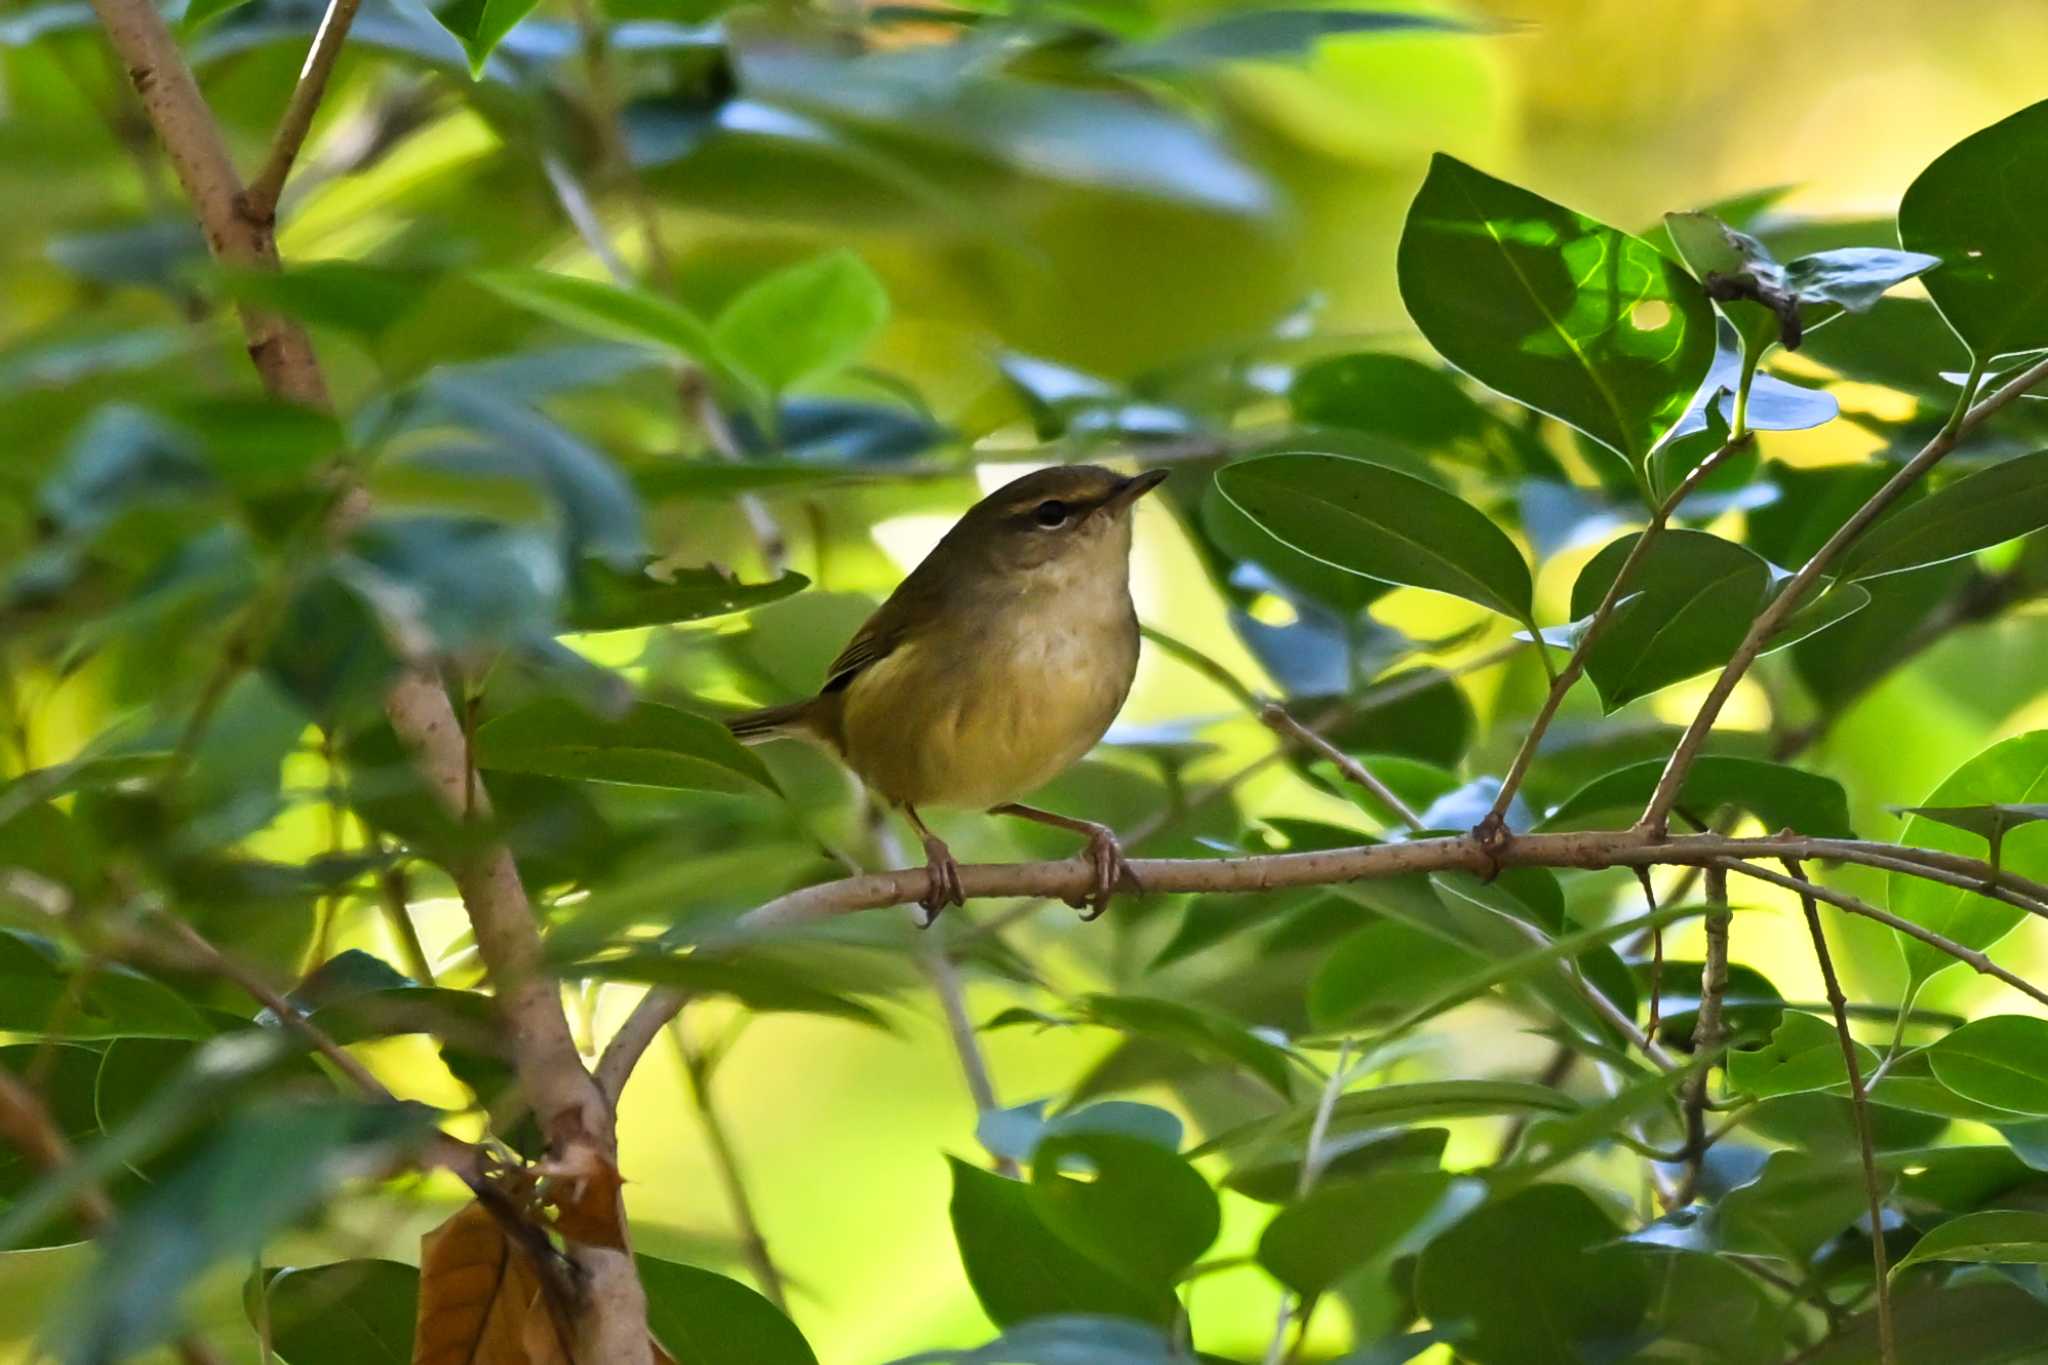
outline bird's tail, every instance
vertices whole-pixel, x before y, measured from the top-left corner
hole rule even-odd
[[[811,734],[811,728],[807,722],[811,699],[799,701],[727,717],[723,722],[731,733],[743,743],[754,744],[781,736]]]

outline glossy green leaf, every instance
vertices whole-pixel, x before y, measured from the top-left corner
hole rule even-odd
[[[1766,1046],[1752,1050],[1735,1050],[1727,1056],[1729,1085],[1738,1092],[1761,1098],[1848,1086],[1848,1076],[1837,1032],[1833,1024],[1797,1010],[1787,1010]],[[1872,1049],[1857,1043],[1859,1074],[1866,1079],[1874,1073],[1879,1059]]]
[[[1326,1292],[1360,1266],[1415,1253],[1482,1202],[1486,1192],[1482,1183],[1441,1171],[1387,1170],[1361,1179],[1320,1181],[1306,1196],[1282,1209],[1265,1228],[1258,1246],[1258,1262],[1296,1293],[1309,1298]]]
[[[1524,622],[1529,618],[1532,589],[1528,568],[1519,550],[1482,512],[1440,488],[1385,466],[1334,455],[1298,452],[1255,458],[1226,467],[1215,478],[1219,492],[1258,525],[1309,558],[1364,578],[1451,594]]]
[[[1047,1117],[1045,1099],[1022,1105],[983,1111],[976,1122],[976,1137],[990,1153],[1022,1163],[1031,1161],[1040,1143],[1050,1138],[1080,1133],[1103,1133],[1146,1141],[1169,1153],[1178,1152],[1184,1135],[1183,1122],[1174,1114],[1156,1106],[1121,1100],[1101,1101]]]
[[[639,1254],[634,1259],[647,1299],[648,1327],[675,1360],[693,1365],[817,1365],[817,1358],[797,1327],[761,1293],[738,1281],[702,1268]]]
[[[2010,459],[1962,478],[1879,519],[1846,553],[1837,572],[1849,580],[1874,578],[1949,561],[2038,531],[2048,524],[2048,450]]]
[[[1967,1099],[2020,1114],[2048,1115],[2048,1021],[2031,1016],[1996,1015],[1970,1021],[1934,1042],[1926,1053],[1935,1077],[1946,1087]]]
[[[472,77],[480,79],[493,50],[535,7],[539,0],[454,0],[435,13],[435,18],[461,43],[468,60]]]
[[[1906,191],[1897,214],[1902,245],[1940,257],[1945,265],[1927,276],[1926,286],[1945,319],[1981,363],[2001,354],[2048,345],[2048,293],[2040,285],[2048,276],[2048,244],[2039,227],[2048,213],[2048,102],[2044,100],[1965,138],[1933,161]]]
[[[1626,1340],[1648,1306],[1649,1276],[1635,1253],[1613,1242],[1620,1230],[1589,1196],[1572,1186],[1538,1185],[1475,1212],[1425,1249],[1416,1278],[1416,1298],[1423,1313],[1436,1322],[1470,1322],[1473,1331],[1459,1343],[1459,1354],[1483,1365],[1580,1365],[1603,1344]]]
[[[1603,631],[1587,655],[1586,667],[1607,711],[1726,662],[1740,644],[1761,607],[1769,584],[1769,565],[1746,548],[1704,532],[1670,529],[1655,537]],[[1574,621],[1593,615],[1637,540],[1639,532],[1612,541],[1583,568],[1573,586],[1570,611]]]
[[[563,325],[608,339],[654,346],[678,358],[718,368],[723,363],[709,327],[686,307],[652,292],[579,277],[529,269],[484,271],[473,277],[477,283],[511,303]]]
[[[1353,429],[1440,455],[1479,439],[1496,424],[1496,419],[1443,370],[1399,354],[1367,352],[1329,358],[1305,367],[1294,376],[1287,395],[1297,420],[1310,424]]]
[[[889,318],[889,300],[882,282],[856,254],[842,249],[782,270],[754,284],[725,307],[712,329],[721,354],[770,393],[778,393],[803,380],[838,370],[858,358]]]
[[[1447,992],[1484,965],[1485,959],[1470,950],[1400,921],[1378,920],[1345,937],[1322,962],[1308,984],[1307,1002],[1311,1024],[1320,1031],[1333,1032],[1392,1015],[1402,1014]]]
[[[1936,1261],[1955,1261],[2002,1264],[2048,1264],[2048,1215],[2034,1210],[2000,1210],[1969,1213],[1934,1227],[1914,1245],[1911,1251],[1891,1268],[1894,1276],[1912,1265]]]
[[[787,572],[770,582],[740,583],[714,567],[676,570],[659,575],[647,569],[613,569],[598,562],[585,562],[572,580],[569,601],[560,626],[564,632],[598,632],[680,623],[743,611],[787,597],[810,585],[802,574]]]
[[[1677,805],[1700,816],[1728,805],[1749,811],[1772,830],[1789,829],[1815,838],[1856,838],[1850,825],[1847,793],[1838,781],[1788,765],[1710,753],[1697,759],[1681,788]],[[1550,812],[1543,825],[1554,829],[1619,827],[1638,816],[1664,770],[1666,760],[1656,759],[1623,767],[1593,780]]]
[[[272,1344],[280,1357],[291,1365],[412,1365],[414,1329],[418,1311],[419,1271],[411,1265],[385,1260],[366,1259],[283,1269],[269,1280],[266,1291]]]
[[[1186,1160],[1146,1139],[1105,1132],[1071,1132],[1045,1138],[1036,1149],[1032,1164],[1034,1204],[1042,1220],[1061,1237],[1139,1286],[1165,1293],[1212,1243],[1220,1230],[1220,1210],[1214,1190]]]
[[[645,786],[741,793],[776,789],[774,780],[759,758],[734,739],[722,724],[680,709],[651,702],[637,702],[617,721],[597,717],[566,701],[546,698],[489,720],[476,731],[475,744],[478,765],[488,769]]]
[[[1998,742],[1965,762],[1920,803],[1927,806],[1949,808],[1991,804],[2033,804],[2048,800],[2048,731],[2035,731]],[[2027,916],[2024,911],[1965,889],[1938,884],[1896,872],[1888,880],[1889,910],[1968,948],[1985,949],[1998,942]],[[2013,831],[2001,841],[2001,867],[2023,877],[2048,880],[2048,824],[2033,824]],[[1900,844],[1982,858],[1986,851],[1979,835],[1933,820],[1914,816],[1902,827]],[[1956,964],[1954,959],[1910,936],[1898,936],[1913,986]]]
[[[1097,1314],[1155,1322],[1164,1321],[1173,1307],[1171,1296],[1144,1289],[1126,1280],[1119,1271],[1090,1256],[1053,1231],[1039,1215],[1034,1187],[949,1158],[952,1173],[951,1224],[968,1281],[987,1316],[1000,1327],[1054,1314]]]
[[[1685,408],[1707,373],[1715,351],[1714,312],[1701,287],[1653,246],[1439,153],[1409,212],[1398,255],[1399,286],[1408,311],[1431,344],[1454,365],[1507,396],[1565,421],[1637,467]]]
[[[1802,1263],[1867,1212],[1867,1197],[1862,1168],[1853,1142],[1842,1142],[1814,1152],[1782,1150],[1771,1153],[1756,1176],[1721,1197],[1718,1230],[1726,1250],[1783,1258]],[[1888,1197],[1893,1177],[1884,1173],[1885,1193]]]

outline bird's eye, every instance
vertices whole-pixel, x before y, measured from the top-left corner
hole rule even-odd
[[[1057,500],[1047,500],[1037,506],[1031,514],[1038,525],[1049,529],[1061,526],[1068,519],[1069,509],[1064,502]]]

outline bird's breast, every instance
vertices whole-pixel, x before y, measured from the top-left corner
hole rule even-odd
[[[1112,723],[1132,684],[1138,653],[1138,630],[1126,588],[1119,582],[1114,593],[1034,594],[961,616],[955,624],[906,645],[856,680],[847,697],[845,729],[847,760],[871,785],[895,801],[984,808],[1018,798],[1051,780],[1090,750]]]

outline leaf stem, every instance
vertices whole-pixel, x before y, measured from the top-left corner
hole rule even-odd
[[[714,1167],[742,1242],[742,1253],[762,1293],[787,1316],[789,1312],[785,1277],[769,1251],[741,1170],[738,1155],[712,1093],[710,1058],[695,1044],[687,1029],[687,1011],[680,1011],[669,1025],[691,1102],[710,1148]]]

